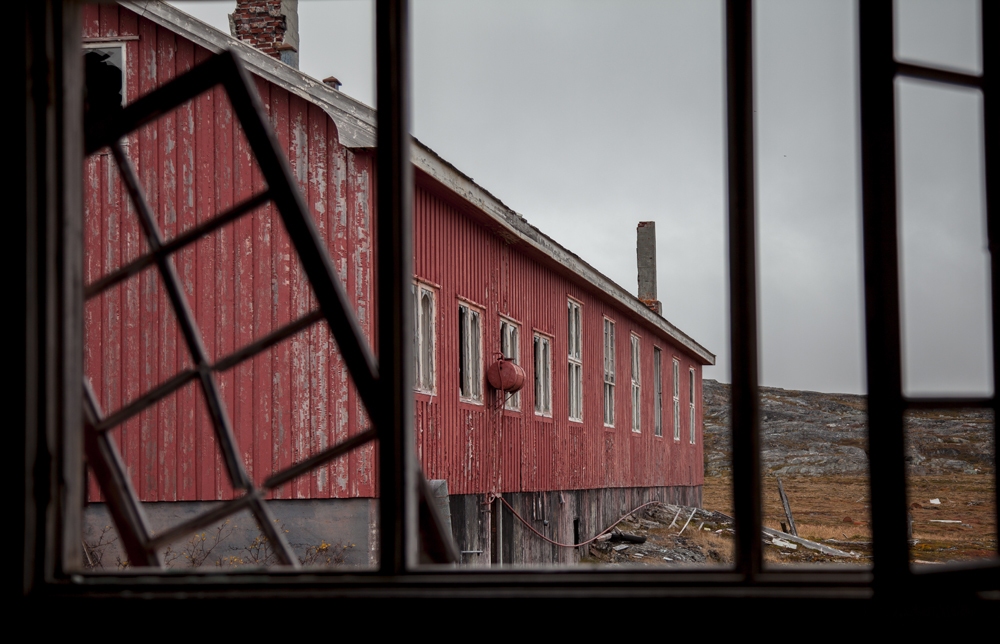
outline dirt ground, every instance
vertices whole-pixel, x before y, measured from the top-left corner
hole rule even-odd
[[[997,552],[997,532],[993,475],[949,474],[908,477],[908,496],[913,524],[913,541],[911,545],[911,561],[930,564],[994,557]],[[828,477],[791,477],[782,479],[799,536],[862,555],[853,563],[871,563],[870,508],[866,476],[833,476]],[[703,507],[732,516],[732,486],[730,477],[705,477]],[[777,479],[768,476],[764,481],[764,524],[781,531],[781,523],[786,521],[778,493]],[[768,546],[765,559],[769,563],[795,563],[845,560],[823,557],[799,547],[794,551]]]

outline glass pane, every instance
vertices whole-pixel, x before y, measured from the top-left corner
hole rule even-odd
[[[902,287],[904,370],[904,392],[910,395],[932,394],[989,395],[993,391],[990,335],[989,262],[986,240],[984,174],[982,159],[982,99],[978,91],[956,89],[904,79],[897,81],[898,114],[900,258]]]
[[[812,545],[832,539],[842,542],[855,539],[855,531],[843,528],[844,517],[863,523],[869,520],[863,499],[867,481],[864,357],[856,47],[856,7],[850,3],[771,2],[755,4],[755,40],[759,294],[761,458],[764,524],[769,531],[764,538],[765,565],[786,563],[859,562],[848,554],[830,557]],[[717,397],[730,395],[724,385],[705,395],[705,420],[719,417]],[[787,518],[777,490],[780,476],[795,525]],[[840,552],[858,551],[859,545],[829,544]],[[809,543],[794,541],[793,531]]]
[[[936,67],[949,68],[976,74],[982,73],[980,11],[978,0],[895,0],[895,57],[901,61],[920,63]]]
[[[905,417],[908,511],[911,535],[910,560],[914,567],[958,561],[973,561],[997,557],[996,493],[994,471],[994,420],[992,410],[970,409],[922,409],[908,411]]]

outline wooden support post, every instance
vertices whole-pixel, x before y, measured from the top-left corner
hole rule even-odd
[[[780,477],[777,477],[779,492],[785,515],[788,522],[789,532],[794,536],[798,536],[790,508]]]

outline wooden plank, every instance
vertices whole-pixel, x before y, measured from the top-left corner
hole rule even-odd
[[[308,161],[306,198],[323,244],[329,250],[328,173],[328,138],[332,133],[333,141],[336,136],[335,128],[324,112],[309,104],[308,109]],[[323,325],[315,324],[306,333],[310,353],[308,368],[310,379],[310,397],[314,402],[310,409],[310,456],[319,453],[331,445],[331,418],[329,402],[329,371],[330,353],[332,349],[330,331]],[[326,463],[312,471],[310,478],[310,496],[314,498],[325,498],[330,496],[330,465]],[[308,294],[306,307],[309,311],[319,307],[311,288]]]
[[[777,481],[780,497],[788,524],[790,529],[790,533],[794,536],[798,536],[794,521],[788,500],[783,488],[780,476],[778,476]]]
[[[273,442],[272,473],[282,470],[293,465],[292,447],[294,442],[291,354],[290,342],[287,341],[272,348],[272,438]],[[273,328],[279,328],[291,322],[291,283],[292,249],[290,240],[276,210],[272,216],[272,273],[270,277],[272,284],[272,295],[271,300]],[[270,93],[270,105],[269,118],[280,149],[287,149],[289,140],[288,123],[288,93],[282,89],[272,87]],[[297,481],[280,486],[276,491],[277,498],[294,498],[294,486]]]
[[[140,273],[143,368],[139,378],[142,392],[150,391],[165,378],[162,365],[165,358],[163,341],[165,326],[161,305],[165,301],[158,272],[152,268]],[[155,443],[158,473],[158,488],[154,500],[177,501],[177,471],[176,450],[172,444],[175,428],[173,409],[177,397],[172,397],[143,412],[141,434]],[[147,200],[162,226],[162,209],[161,198],[163,191],[162,159],[159,151],[158,122],[141,127],[137,134],[138,154],[136,158],[139,180],[145,191]],[[136,97],[149,93],[158,86],[158,28],[148,21],[139,21],[137,27],[141,38],[136,43],[136,56],[131,59],[136,66]],[[144,237],[142,244],[143,252],[148,252],[149,246]]]
[[[256,336],[258,308],[256,304],[256,226],[268,207],[263,207],[234,222],[233,294],[235,303],[234,344],[237,348],[249,345]],[[258,356],[235,367],[235,399],[232,414],[235,434],[248,474],[256,487],[260,487],[269,473],[260,460],[256,413],[258,404],[259,384],[256,378],[260,362],[266,355]],[[239,202],[248,199],[256,192],[255,178],[256,169],[245,133],[237,121],[233,120],[233,160],[232,170],[235,198]],[[233,119],[232,105],[225,99],[225,114],[227,119]]]
[[[328,247],[331,253],[331,259],[341,281],[346,287],[348,272],[348,169],[347,156],[351,153],[337,144],[331,143],[329,156],[331,165],[328,198],[332,208],[330,224],[328,231]],[[345,364],[335,341],[331,340],[330,344],[335,350],[331,356],[330,367],[331,398],[329,403],[332,414],[331,444],[339,444],[349,437],[351,403],[350,386]],[[336,497],[345,497],[349,495],[350,457],[346,454],[330,463],[331,494]],[[325,322],[322,327],[327,334],[331,332]]]
[[[185,427],[190,427],[186,412],[190,405],[191,395],[189,391],[173,395],[162,403],[161,430],[163,434],[164,450],[171,454],[177,474],[177,500],[195,500],[199,498],[192,445],[185,440]],[[164,238],[169,239],[177,233],[180,197],[178,134],[179,111],[173,111],[158,120],[159,130],[157,135],[159,176],[161,181],[160,219],[158,223]],[[158,312],[160,313],[162,357],[160,361],[160,382],[172,376],[188,361],[183,358],[186,354],[176,322],[176,318],[161,277],[157,275],[159,286]],[[177,44],[174,34],[164,29],[157,29],[157,84],[164,84],[176,76]],[[176,255],[173,259],[175,266],[180,258]]]
[[[309,363],[311,350],[308,333],[299,333],[288,340],[290,361],[289,380],[289,391],[291,402],[289,412],[290,445],[289,466],[307,459],[312,455],[311,444],[313,439],[312,414],[314,405]],[[308,200],[308,160],[309,146],[307,124],[307,105],[298,96],[288,96],[287,146],[289,162],[300,191]],[[311,293],[307,278],[296,253],[292,250],[289,256],[289,312],[292,319],[299,319],[309,311],[309,301]],[[291,498],[312,498],[313,473],[291,481]]]
[[[257,339],[273,331],[272,318],[273,313],[271,301],[273,252],[271,248],[273,204],[258,210],[254,217],[253,253],[254,323],[253,335]],[[253,415],[255,448],[258,475],[262,481],[275,472],[272,408],[273,404],[272,367],[274,348],[254,358],[254,411]],[[270,86],[258,78],[256,83],[263,107],[270,108]],[[253,165],[253,182],[256,190],[263,183],[259,167],[254,160]],[[270,491],[267,498],[275,498],[279,496],[277,491]]]
[[[238,249],[234,236],[235,223],[229,223],[218,230],[209,242],[214,254],[215,267],[214,275],[206,275],[206,282],[212,282],[215,296],[213,321],[215,340],[214,361],[236,350],[235,302],[234,298],[235,264],[234,256]],[[205,151],[206,156],[211,155],[211,163],[215,203],[212,212],[205,214],[212,217],[231,208],[235,204],[233,174],[233,157],[234,151],[232,113],[224,89],[217,85],[210,94],[210,115],[213,131],[212,148]],[[221,399],[231,423],[235,422],[233,413],[236,408],[236,386],[234,369],[216,375]],[[219,452],[215,464],[216,470],[220,475],[220,484],[223,488],[223,498],[231,498],[234,494]],[[237,442],[237,450],[246,465],[246,451],[240,448],[238,429],[233,425],[233,435]],[[202,49],[199,53],[208,57],[208,52]]]
[[[219,211],[216,192],[225,184],[224,172],[215,166],[216,148],[214,106],[214,89],[196,97],[191,103],[194,127],[193,137],[194,201],[194,221],[197,226],[209,220]],[[210,235],[194,243],[195,270],[193,299],[197,324],[207,356],[212,362],[222,355],[216,346],[220,340],[217,325],[218,314],[216,256],[215,240]],[[213,491],[213,499],[230,499],[233,495],[232,487],[215,434],[215,429],[203,393],[199,389],[197,416],[198,449],[205,451],[200,455],[204,486]],[[193,65],[199,65],[211,56],[204,48],[192,47]]]
[[[82,7],[81,19],[83,35],[84,38],[94,38],[101,37],[100,24],[100,5],[92,4],[87,4]]]
[[[374,302],[372,298],[371,283],[373,272],[372,243],[372,180],[374,168],[371,155],[349,155],[347,180],[349,186],[348,207],[348,238],[349,260],[347,290],[355,305],[357,318],[365,337],[372,339],[372,309]],[[349,457],[350,464],[351,496],[374,496],[376,487],[374,476],[374,445],[368,444],[352,452]],[[352,383],[350,390],[352,402],[349,434],[353,435],[370,425],[364,406]]]

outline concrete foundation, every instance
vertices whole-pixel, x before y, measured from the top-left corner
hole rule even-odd
[[[632,509],[654,500],[680,505],[702,507],[702,486],[675,486],[671,487],[617,488],[510,493],[503,496],[525,522],[520,521],[500,500],[485,506],[486,495],[453,495],[447,498],[453,535],[464,566],[485,567],[489,566],[576,564],[589,548],[563,548],[544,541],[527,526],[556,542],[572,545],[594,537]],[[274,500],[267,503],[299,558],[307,560],[324,542],[344,560],[342,565],[363,568],[377,566],[378,534],[378,499],[360,498],[352,499]],[[213,526],[170,545],[169,558],[171,567],[188,567],[194,562],[203,567],[253,566],[267,554],[261,550],[260,533],[250,512],[241,512],[222,525]],[[96,569],[114,569],[126,559],[105,504],[93,503],[85,509],[83,542]],[[154,533],[179,524],[217,505],[210,502],[164,502],[143,504]]]
[[[590,547],[568,548],[554,545],[540,538],[531,528],[552,541],[564,544],[575,544],[594,537],[631,510],[653,500],[674,504],[701,507],[702,499],[702,486],[674,486],[645,488],[612,488],[539,492],[508,493],[503,496],[522,519],[517,518],[505,504],[495,500],[491,506],[484,506],[485,495],[451,496],[451,517],[456,544],[462,553],[462,565],[481,566],[577,564]]]
[[[309,560],[310,554],[325,543],[344,560],[343,565],[364,568],[376,565],[377,545],[377,498],[277,500],[267,503],[298,558]],[[202,567],[255,567],[266,555],[256,521],[247,510],[229,518],[229,522],[205,528],[172,544],[165,558],[171,567],[190,567],[193,560]],[[83,541],[95,569],[113,570],[127,560],[106,505],[102,503],[91,503],[85,508],[83,520]],[[158,502],[142,504],[154,534],[180,524],[218,505],[213,502]],[[326,563],[324,557],[316,563]]]

